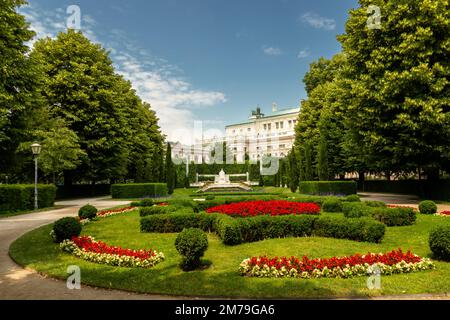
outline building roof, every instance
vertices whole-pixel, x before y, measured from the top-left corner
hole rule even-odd
[[[269,115],[266,115],[263,117],[249,121],[227,125],[226,128],[229,127],[238,125],[242,125],[254,123],[257,120],[263,120],[269,118],[277,117],[290,114],[299,113],[300,109],[299,107],[295,108],[287,108],[279,110],[275,112],[273,112]]]

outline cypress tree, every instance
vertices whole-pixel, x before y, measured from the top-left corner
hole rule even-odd
[[[176,180],[175,170],[174,165],[172,159],[171,151],[171,147],[170,143],[167,144],[166,157],[166,164],[165,168],[166,172],[166,180],[168,191],[169,194],[173,194],[175,186]]]
[[[319,180],[324,181],[330,180],[329,179],[329,175],[328,156],[328,152],[327,141],[323,134],[321,136],[318,148],[319,148],[318,153],[318,160],[317,169],[319,177]]]
[[[288,156],[289,162],[289,187],[293,193],[297,191],[299,181],[298,166],[295,149],[293,147],[292,149]]]
[[[308,142],[306,145],[305,143],[305,148],[304,152],[305,160],[304,158],[305,164],[305,181],[312,181],[313,179],[312,159],[312,155],[311,146]]]

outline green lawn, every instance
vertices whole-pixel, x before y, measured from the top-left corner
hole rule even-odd
[[[142,248],[155,248],[165,253],[166,260],[152,269],[126,268],[114,267],[87,262],[61,252],[48,236],[52,226],[44,226],[25,235],[13,243],[10,249],[10,255],[20,264],[54,277],[67,278],[66,270],[68,265],[77,265],[81,267],[83,283],[102,287],[161,294],[254,298],[339,297],[425,293],[441,293],[450,291],[450,263],[436,262],[436,270],[382,277],[382,289],[377,291],[369,291],[366,286],[367,278],[363,277],[348,279],[264,279],[243,277],[238,274],[238,266],[244,258],[257,255],[280,256],[294,256],[324,257],[339,256],[370,252],[385,252],[400,248],[407,250],[428,258],[431,253],[428,247],[428,232],[436,224],[450,223],[450,218],[420,215],[415,226],[387,228],[386,236],[381,244],[364,243],[326,238],[297,238],[273,239],[231,247],[223,245],[215,234],[209,234],[209,247],[204,258],[211,261],[213,266],[203,271],[184,272],[179,269],[180,258],[174,246],[176,234],[152,234],[139,232],[139,217],[137,211],[105,218],[87,225],[83,228],[83,234],[90,235],[109,244],[137,249]]]

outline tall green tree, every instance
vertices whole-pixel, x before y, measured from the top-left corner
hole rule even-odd
[[[39,129],[39,121],[35,121],[45,112],[39,92],[42,80],[42,73],[37,62],[28,55],[29,49],[27,44],[35,34],[30,28],[23,15],[19,14],[17,10],[20,6],[25,5],[27,1],[17,0],[1,0],[0,5],[0,104],[0,172],[6,173],[10,175],[19,174],[29,156],[16,152],[20,144],[30,139],[33,129]]]
[[[166,180],[168,191],[169,194],[173,194],[174,190],[176,186],[176,174],[174,164],[172,160],[172,154],[171,147],[170,143],[167,143],[166,156],[165,170],[166,174]]]
[[[397,171],[405,170],[414,171],[418,168],[437,168],[444,165],[450,156],[450,49],[450,8],[448,0],[411,0],[407,1],[389,0],[360,0],[358,8],[351,10],[344,34],[338,38],[342,44],[347,60],[352,99],[348,107],[347,114],[355,130],[352,136],[361,140],[354,143],[364,146],[363,153],[367,154],[370,162],[369,166],[378,171]],[[368,15],[367,10],[369,5],[377,5],[381,10],[382,17],[380,29],[367,28]]]
[[[330,177],[329,171],[328,160],[328,147],[326,138],[323,134],[320,138],[320,140],[318,148],[318,154],[317,169],[319,180],[324,181],[328,181]]]
[[[291,191],[293,193],[297,191],[299,183],[299,175],[297,157],[295,148],[292,148],[288,155],[289,167],[289,187]]]
[[[314,178],[313,168],[312,161],[312,148],[310,144],[311,143],[306,143],[304,147],[304,156],[305,170],[304,168],[305,176],[305,181],[312,181]]]

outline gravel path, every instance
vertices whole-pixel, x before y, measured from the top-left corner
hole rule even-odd
[[[68,290],[65,281],[49,278],[41,275],[32,270],[24,269],[15,263],[8,255],[9,247],[13,241],[29,231],[50,223],[62,217],[69,216],[76,216],[79,208],[86,203],[90,203],[99,209],[103,209],[119,205],[129,204],[129,201],[113,201],[103,198],[91,198],[58,202],[56,205],[68,206],[66,208],[22,215],[0,219],[0,300],[73,300],[81,299],[90,300],[141,300],[150,299],[157,300],[180,299],[198,299],[194,297],[176,297],[157,295],[130,293],[118,290],[109,290],[82,285],[80,290]],[[401,195],[381,194],[366,194],[364,199],[371,200],[380,200],[392,204],[398,204],[412,206],[417,206],[419,201],[413,197]],[[443,299],[450,299],[449,294],[421,294],[417,295],[391,296],[376,297],[371,299],[391,300],[412,299],[428,300]],[[439,205],[439,210],[450,210],[450,205]]]

